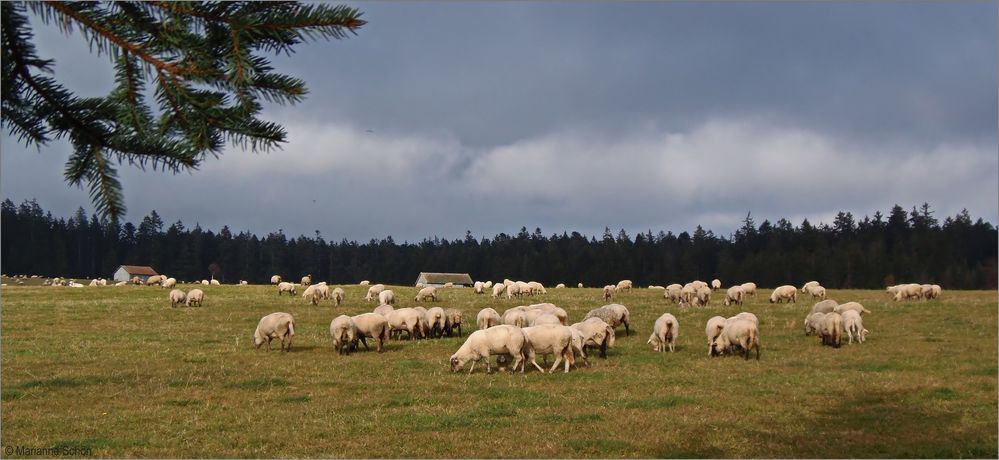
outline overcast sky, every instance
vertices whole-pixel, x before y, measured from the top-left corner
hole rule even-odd
[[[726,237],[750,210],[756,219],[828,222],[840,209],[862,217],[898,204],[908,208],[928,201],[941,219],[965,209],[995,224],[999,197],[997,130],[997,3],[981,2],[573,3],[358,3],[368,24],[350,39],[302,45],[294,56],[274,58],[280,70],[306,79],[311,95],[297,106],[268,106],[262,117],[286,126],[290,139],[282,150],[259,155],[233,148],[192,174],[172,175],[121,168],[129,220],[137,223],[154,208],[168,224],[178,220],[217,231],[224,225],[262,235],[280,229],[292,236],[320,231],[327,240],[393,237],[398,241],[461,236],[468,230],[478,237],[539,227],[546,234],[576,231],[597,236],[605,229],[691,231],[698,223]],[[56,142],[41,150],[21,146],[3,132],[0,193],[16,203],[32,198],[56,215],[68,216],[80,206],[92,210],[86,191],[66,185],[61,174],[70,146]],[[83,95],[104,95],[111,86],[112,69],[105,59],[90,56],[86,42],[77,35],[68,40],[52,27],[37,28],[40,55],[56,59],[56,78]]]

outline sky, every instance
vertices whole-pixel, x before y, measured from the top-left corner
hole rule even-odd
[[[997,139],[997,2],[828,2],[642,2],[638,3],[396,2],[357,3],[368,23],[349,39],[300,45],[292,56],[272,57],[278,70],[305,79],[311,94],[296,106],[266,106],[262,118],[285,126],[290,138],[281,150],[258,154],[231,147],[218,159],[208,159],[198,171],[176,175],[120,167],[129,221],[137,223],[154,208],[164,221],[264,234],[271,232],[363,241],[391,236],[397,241],[463,237],[467,230],[479,238],[540,227],[545,234],[577,231],[598,237],[606,227],[629,232],[691,231],[698,225],[727,237],[750,211],[758,225],[765,219],[831,223],[837,211],[851,211],[856,217],[929,203],[941,220],[967,208],[973,216],[999,223],[999,145]],[[4,131],[0,159],[0,195],[17,203],[33,198],[56,216],[70,216],[78,207],[93,212],[86,190],[66,185],[62,173],[71,147],[58,141],[41,149],[20,145]],[[111,88],[112,68],[106,58],[93,55],[79,34],[67,38],[53,26],[38,25],[36,43],[41,55],[56,59],[55,77],[80,95],[104,95]]]

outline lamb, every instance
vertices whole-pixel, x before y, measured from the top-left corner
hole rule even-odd
[[[530,326],[549,325],[564,325],[555,315],[548,313],[543,313],[543,312],[528,323]]]
[[[158,284],[165,278],[159,275],[154,275],[147,278],[146,283],[147,286]]]
[[[345,354],[349,355],[350,351],[350,346],[357,341],[357,331],[353,322],[349,316],[345,315],[340,315],[332,320],[330,324],[330,333],[333,340],[334,349],[341,355]]]
[[[374,338],[377,342],[377,350],[379,353],[383,352],[384,342],[388,340],[390,331],[387,319],[381,315],[373,313],[365,313],[351,317],[351,319],[355,326],[357,339],[364,345],[366,350],[370,349],[366,343],[365,337]]]
[[[296,285],[292,283],[288,282],[281,282],[277,285],[279,297],[282,293],[287,292],[291,295],[296,295]]]
[[[631,280],[620,280],[615,287],[615,291],[631,290],[633,286],[633,284]]]
[[[491,355],[510,355],[513,361],[512,370],[516,371],[518,365],[524,373],[524,361],[523,354],[526,343],[526,337],[521,329],[513,326],[499,325],[486,329],[473,332],[459,349],[449,359],[451,372],[458,372],[468,361],[472,362],[469,373],[473,371],[476,363],[483,358],[486,358],[487,373],[491,373],[491,364],[489,360]]]
[[[271,341],[276,338],[281,338],[281,351],[285,351],[290,352],[292,344],[292,339],[295,334],[294,327],[294,320],[291,314],[281,312],[275,312],[261,318],[253,335],[253,340],[254,346],[258,349],[266,342],[268,346],[268,351],[271,351]]]
[[[707,321],[705,332],[707,337],[709,348],[709,356],[714,356],[714,349],[711,345],[721,332],[727,319],[721,316],[714,316]]]
[[[427,330],[429,333],[430,337],[442,337],[445,327],[445,312],[443,308],[439,307],[432,307],[427,310],[425,317]]]
[[[759,331],[757,323],[747,320],[741,319],[737,319],[733,321],[727,321],[723,328],[712,344],[712,354],[719,354],[730,351],[737,346],[744,351],[744,358],[748,361],[750,350],[755,348],[757,361],[760,357]]]
[[[609,304],[590,311],[584,318],[584,321],[590,318],[596,317],[601,319],[608,324],[615,328],[620,324],[624,323],[626,330],[626,335],[630,335],[630,326],[629,324],[630,314],[625,306],[618,304]]]
[[[804,334],[808,336],[812,335],[818,332],[821,327],[824,318],[826,314],[825,312],[812,312],[805,318],[804,323]]]
[[[193,289],[187,293],[186,306],[191,306],[196,303],[200,307],[204,298],[204,292],[200,289]]]
[[[841,339],[843,331],[843,322],[842,317],[839,313],[833,312],[825,315],[822,319],[822,323],[820,323],[819,335],[823,345],[828,345],[838,349],[841,344]]]
[[[492,291],[492,296],[493,298],[497,298],[501,293],[503,293],[506,288],[506,286],[507,285],[498,283],[493,286]]]
[[[282,277],[279,275],[273,275],[270,280],[271,284],[277,284],[281,282],[282,281]]]
[[[380,304],[385,305],[391,305],[395,303],[394,292],[386,289],[378,294],[378,299]]]
[[[606,301],[610,301],[613,297],[613,295],[616,289],[616,287],[612,285],[606,285],[603,289],[603,300]]]
[[[757,287],[755,283],[751,282],[748,282],[741,285],[743,289],[746,296],[750,296],[755,297],[756,295],[756,289]]]
[[[169,298],[171,302],[171,307],[175,307],[179,304],[186,304],[186,295],[183,290],[177,289],[173,289],[169,294]]]
[[[711,282],[711,288],[714,290],[720,289],[722,285],[720,280],[718,279],[713,279]]]
[[[424,314],[413,308],[402,308],[392,311],[385,316],[388,321],[390,332],[395,331],[406,331],[410,340],[414,340],[419,337],[424,337],[426,333],[425,325],[426,321]]]
[[[789,303],[796,303],[797,288],[789,285],[784,285],[775,289],[770,297],[770,303],[780,303],[781,301],[785,301]]]
[[[525,327],[527,324],[527,320],[525,312],[523,310],[512,308],[505,311],[502,317],[502,324],[514,326],[519,327]]]
[[[813,286],[818,286],[821,284],[817,281],[810,281],[808,282],[807,282],[802,286],[801,291],[803,293],[808,293],[808,287]]]
[[[502,318],[500,316],[493,308],[484,308],[478,313],[476,319],[476,324],[479,330],[487,329],[487,328],[498,325],[503,324]]]
[[[419,302],[428,299],[435,301],[439,300],[437,296],[435,287],[425,287],[420,290],[415,297],[413,301]]]
[[[813,285],[811,286],[807,286],[806,289],[807,292],[813,299],[816,298],[824,299],[826,296],[826,289],[819,285]]]
[[[543,325],[528,327],[522,330],[526,339],[526,360],[536,367],[540,372],[544,373],[544,369],[540,367],[536,361],[536,355],[539,353],[543,355],[551,354],[555,355],[555,361],[549,372],[553,372],[564,359],[564,373],[569,373],[569,367],[574,361],[572,349],[572,333],[570,328],[559,324],[553,325]]]
[[[724,305],[727,306],[733,304],[737,304],[742,305],[744,300],[745,292],[741,286],[733,286],[728,289],[726,293],[726,297],[724,301]]]
[[[216,286],[220,286],[221,284],[219,281],[213,278],[213,279],[210,280],[210,285]]]
[[[364,299],[366,301],[370,301],[374,300],[378,298],[378,294],[384,290],[385,290],[385,285],[381,284],[374,285],[370,286]]]
[[[303,276],[301,279],[301,283],[303,287],[308,286],[312,284],[312,278],[311,274],[310,274]]]
[[[872,311],[867,310],[864,306],[857,302],[848,302],[837,306],[834,310],[835,313],[842,314],[846,311],[851,310],[856,310],[860,315],[866,314],[870,314]]]
[[[463,314],[461,310],[453,308],[445,309],[445,332],[449,338],[456,327],[460,338],[462,335],[461,327]]]
[[[564,283],[559,283],[554,287],[557,289],[562,289],[566,287]]]
[[[835,300],[830,299],[826,299],[815,304],[811,309],[811,313],[829,313],[834,311],[838,304]]]
[[[339,287],[335,287],[331,292],[331,296],[334,302],[335,306],[340,306],[344,299],[345,293],[343,289]]]
[[[653,349],[658,352],[664,352],[668,345],[669,352],[674,352],[675,343],[678,332],[678,323],[676,319],[672,314],[665,313],[656,320],[654,326],[654,330],[647,343],[653,345]]]
[[[175,287],[178,281],[174,278],[168,278],[164,280],[163,280],[161,284],[161,288],[164,288],[171,289]]]
[[[373,313],[382,315],[387,317],[388,314],[395,310],[393,306],[389,305],[380,305],[373,310]]]

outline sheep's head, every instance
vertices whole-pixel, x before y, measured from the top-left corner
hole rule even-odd
[[[465,363],[460,357],[456,354],[451,356],[450,360],[450,364],[451,372],[456,372],[462,368]]]
[[[255,348],[259,349],[265,341],[264,337],[259,333],[259,330],[256,330],[253,334],[252,336],[252,340],[254,344]]]

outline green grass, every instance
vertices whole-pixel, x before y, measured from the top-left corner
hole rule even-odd
[[[607,360],[591,355],[592,366],[565,373],[487,374],[482,363],[473,374],[448,372],[448,359],[464,338],[390,342],[382,355],[370,350],[339,357],[333,350],[327,328],[335,315],[368,312],[376,305],[363,302],[363,287],[347,286],[347,302],[339,308],[309,306],[299,297],[278,297],[272,286],[197,286],[207,292],[204,308],[170,308],[166,291],[155,287],[89,287],[81,289],[10,285],[2,289],[2,431],[0,444],[39,447],[90,447],[96,457],[549,457],[809,457],[997,457],[997,310],[995,291],[948,291],[932,302],[893,303],[882,291],[830,290],[831,299],[859,301],[874,313],[863,319],[871,333],[867,342],[830,349],[801,333],[801,322],[812,303],[769,305],[766,290],[742,307],[719,305],[683,310],[662,301],[660,291],[638,289],[615,298],[632,312],[632,335],[626,337],[622,326]],[[466,333],[474,328],[475,313],[487,306],[501,311],[523,303],[551,302],[566,309],[573,322],[602,303],[600,290],[569,288],[524,301],[475,296],[469,289],[446,290],[437,306],[463,309]],[[711,315],[730,316],[740,311],[754,312],[761,320],[762,359],[708,358],[703,329]],[[295,315],[297,333],[291,353],[253,349],[249,337],[260,317],[279,310]],[[667,310],[679,318],[680,334],[676,353],[654,353],[646,342],[655,318]],[[414,287],[393,287],[401,306],[413,306]]]

